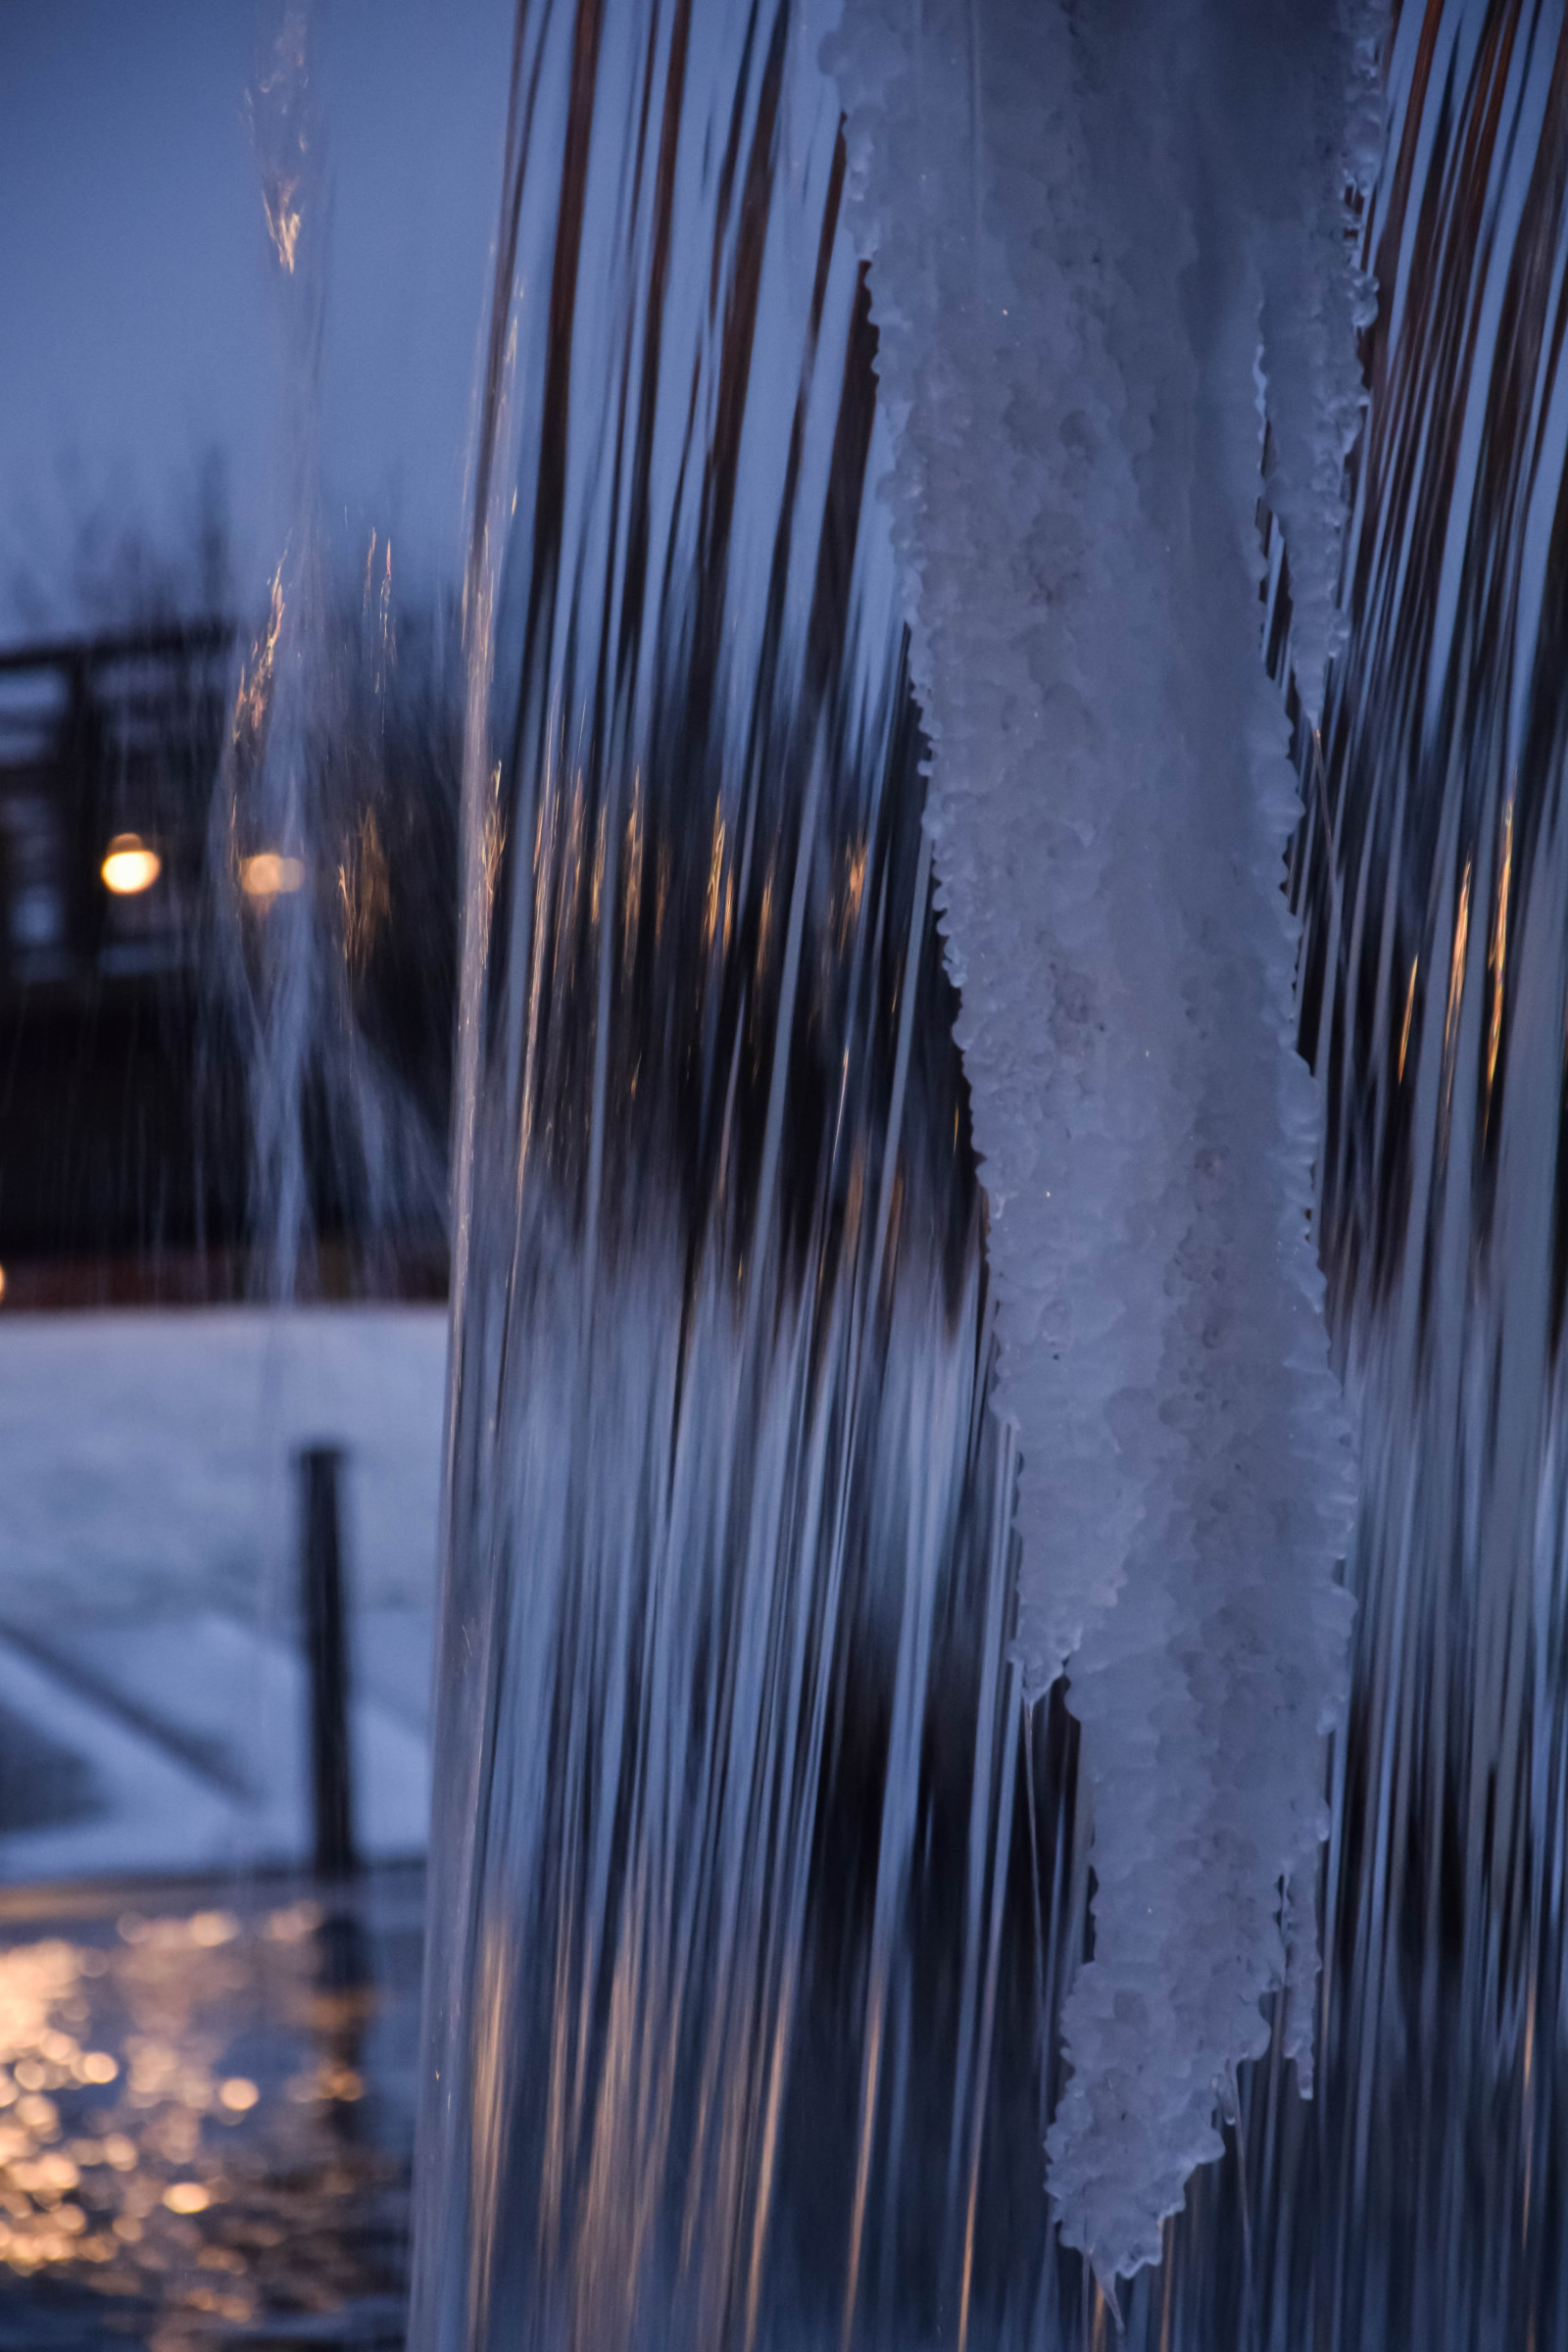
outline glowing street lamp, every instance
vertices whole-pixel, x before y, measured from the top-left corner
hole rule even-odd
[[[107,890],[115,896],[134,896],[145,892],[157,882],[162,870],[162,860],[158,853],[134,833],[122,833],[112,838],[101,865],[101,878]]]

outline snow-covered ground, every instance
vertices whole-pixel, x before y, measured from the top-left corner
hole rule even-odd
[[[248,1307],[0,1317],[0,1618],[54,1626],[67,1608],[101,1621],[216,1604],[247,1614],[263,1609],[293,1558],[295,1501],[289,1461],[299,1446],[335,1442],[347,1450],[347,1538],[355,1589],[363,1602],[429,1603],[434,1574],[446,1322],[437,1306],[313,1307],[277,1315]]]
[[[246,1309],[6,1317],[0,1324],[0,1880],[38,1879],[295,1860],[309,1847],[304,1686],[297,1650],[295,1452],[319,1442],[342,1447],[345,1569],[350,1598],[357,1830],[368,1855],[407,1854],[423,1848],[428,1778],[426,1735],[446,1328],[439,1308],[335,1306],[277,1315]]]

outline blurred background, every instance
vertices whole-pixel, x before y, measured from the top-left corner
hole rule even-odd
[[[402,2190],[412,2120],[445,1335],[446,1196],[462,697],[457,608],[474,364],[487,288],[512,39],[508,0],[342,0],[310,15],[241,0],[15,0],[0,15],[0,203],[9,227],[0,357],[0,2343],[250,2340],[401,2342]]]

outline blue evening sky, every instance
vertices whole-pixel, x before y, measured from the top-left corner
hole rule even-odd
[[[282,18],[266,0],[0,0],[0,635],[21,628],[9,590],[19,567],[30,573],[69,622],[64,582],[79,514],[102,507],[160,540],[177,539],[203,451],[220,449],[227,468],[243,594],[270,570],[283,521],[279,442],[281,340],[244,94]],[[347,505],[351,541],[390,527],[404,587],[456,576],[475,357],[498,200],[513,0],[321,0],[316,12],[318,105],[330,160],[332,202],[321,408],[322,480],[340,525]]]

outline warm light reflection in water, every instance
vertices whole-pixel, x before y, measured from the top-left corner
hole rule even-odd
[[[405,2118],[365,2130],[356,2113],[367,2092],[366,2041],[383,2005],[358,1922],[326,1919],[314,1900],[276,1901],[244,1918],[227,1909],[91,1920],[72,1935],[0,1928],[12,1939],[0,1960],[0,2296],[86,2288],[156,2313],[158,2352],[193,2352],[225,2328],[294,2312],[320,2315],[399,2294],[403,2190],[407,2154]],[[411,2062],[416,1983],[406,1966],[400,1987]]]

